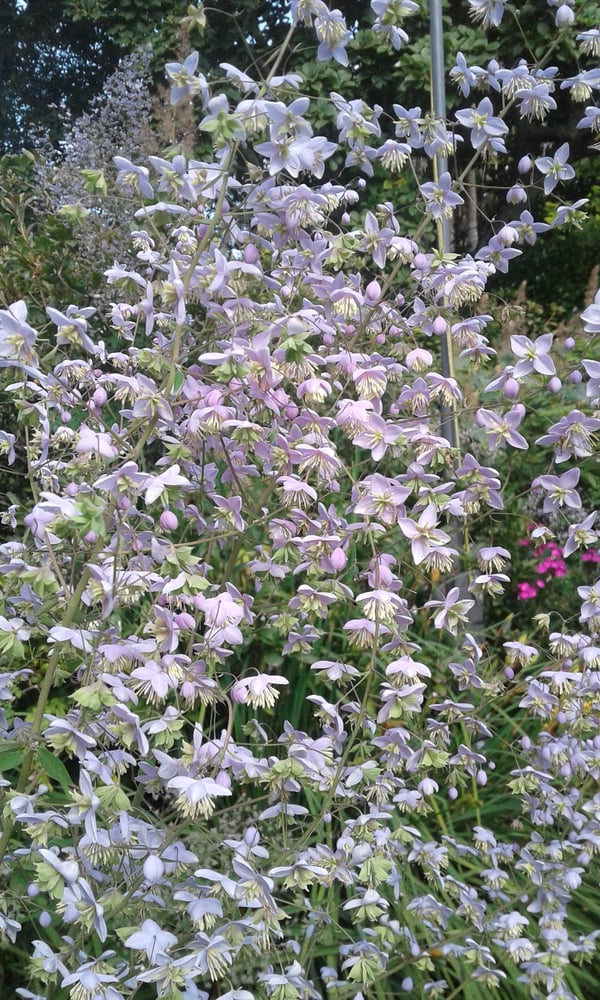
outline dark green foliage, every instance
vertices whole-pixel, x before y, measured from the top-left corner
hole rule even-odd
[[[118,46],[110,39],[102,26],[88,19],[74,21],[64,0],[0,0],[0,21],[3,42],[0,46],[0,152],[14,151],[30,143],[31,127],[47,129],[53,141],[61,134],[61,112],[79,113],[101,88],[104,80],[116,64],[119,54]]]

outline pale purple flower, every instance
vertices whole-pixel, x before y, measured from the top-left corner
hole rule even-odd
[[[185,98],[190,99],[201,93],[204,106],[208,100],[208,85],[202,74],[196,74],[200,54],[195,50],[187,56],[183,63],[166,63],[165,72],[171,84],[170,103],[174,105]]]
[[[376,19],[372,26],[373,32],[384,40],[389,42],[396,51],[400,49],[402,44],[408,42],[408,35],[400,26],[401,19],[419,11],[419,5],[411,0],[371,0],[371,7],[376,15]]]
[[[594,334],[600,333],[600,290],[595,294],[594,302],[581,313],[581,318],[583,321],[585,331]]]
[[[354,507],[355,513],[366,514],[390,525],[395,523],[399,513],[404,513],[404,504],[411,493],[411,488],[397,484],[394,480],[375,473],[359,483],[360,498]]]
[[[370,449],[373,460],[378,461],[384,457],[389,445],[394,445],[402,435],[401,429],[389,423],[374,413],[368,416],[368,426],[353,439],[353,444],[361,448]]]
[[[600,418],[588,417],[579,410],[573,410],[550,427],[547,433],[536,440],[536,444],[550,445],[554,448],[555,460],[558,464],[567,460],[574,455],[579,458],[585,458],[593,455],[593,435],[600,427]]]
[[[570,525],[568,531],[568,537],[563,549],[563,555],[566,558],[579,548],[583,546],[588,547],[597,543],[600,538],[600,533],[593,528],[593,526],[597,518],[597,513],[595,510],[585,518],[582,522]]]
[[[170,779],[167,784],[167,788],[177,790],[177,804],[183,815],[190,818],[200,817],[207,818],[214,812],[216,798],[224,796],[231,796],[232,791],[210,777],[196,778],[179,775]]]
[[[470,141],[475,150],[488,147],[497,152],[506,153],[506,146],[502,137],[508,133],[508,126],[499,118],[494,116],[492,103],[488,97],[482,99],[475,109],[460,110],[454,115],[462,125],[471,129]]]
[[[27,316],[27,308],[23,299],[11,304],[7,310],[0,310],[0,358],[24,362],[26,364],[35,362],[36,356],[34,348],[37,337],[36,331],[26,322]]]
[[[549,224],[535,221],[532,215],[528,210],[524,210],[521,214],[519,220],[512,221],[508,224],[518,232],[519,241],[524,241],[532,246],[536,243],[538,233],[546,232],[551,228]]]
[[[279,675],[256,674],[236,681],[231,689],[231,697],[234,702],[242,704],[250,704],[252,708],[272,708],[275,704],[279,695],[277,686],[290,684],[287,679]]]
[[[523,335],[514,335],[510,337],[511,348],[514,355],[519,359],[514,369],[514,378],[519,379],[534,371],[545,376],[552,376],[556,374],[554,363],[549,355],[552,346],[553,334],[544,334],[534,341]]]
[[[509,261],[521,255],[522,251],[507,245],[499,234],[491,238],[488,244],[480,249],[475,255],[476,259],[486,261],[492,264],[496,270],[502,273],[508,273]]]
[[[420,186],[420,191],[426,201],[426,209],[429,215],[434,219],[450,218],[455,208],[460,205],[464,204],[463,198],[452,190],[452,178],[448,172],[443,172],[437,182],[428,182]]]
[[[186,489],[192,488],[192,484],[187,477],[180,474],[179,469],[179,465],[175,464],[156,476],[150,476],[146,477],[146,484],[145,500],[146,504],[152,503],[167,493],[169,487],[174,487]]]
[[[553,512],[565,506],[574,509],[581,508],[581,499],[575,488],[579,481],[581,471],[577,468],[573,468],[560,476],[550,475],[542,475],[533,480],[532,488],[540,487],[546,494],[543,507],[543,512]]]
[[[118,977],[109,973],[101,973],[94,971],[94,967],[98,962],[92,961],[81,966],[75,973],[62,977],[61,987],[71,986],[70,996],[77,996],[93,998],[101,997],[105,1000],[122,1000],[122,994],[105,985],[109,983],[115,983],[119,981]]]
[[[478,424],[486,429],[488,444],[491,450],[496,450],[501,444],[506,443],[516,448],[525,450],[529,447],[526,439],[516,429],[520,424],[523,418],[523,410],[518,407],[514,407],[501,416],[493,411],[481,407],[477,412]]]
[[[579,227],[582,221],[588,218],[587,213],[583,210],[583,206],[589,203],[589,199],[583,198],[572,203],[568,203],[558,206],[551,224],[551,228],[556,228],[562,225],[573,225]]]
[[[594,585],[590,586],[578,587],[577,590],[578,594],[582,600],[581,612],[579,620],[583,623],[590,621],[592,619],[600,618],[600,581],[596,581]]]
[[[568,160],[570,153],[570,148],[568,143],[563,143],[556,151],[553,157],[546,156],[535,159],[536,168],[544,175],[544,192],[546,195],[552,192],[560,181],[566,181],[571,179],[575,176],[575,172],[572,166],[568,164]]]
[[[168,952],[177,942],[177,937],[170,932],[162,930],[156,922],[150,919],[145,919],[139,929],[124,940],[124,945],[129,948],[140,951],[144,951],[149,961],[154,963],[158,955]]]
[[[343,15],[339,9],[329,10],[324,3],[318,6],[318,12],[314,19],[314,27],[319,43],[317,51],[317,60],[322,61],[332,58],[343,66],[348,66],[348,57],[345,46],[351,38]]]
[[[395,135],[399,138],[405,138],[412,149],[417,149],[423,146],[423,139],[421,134],[420,127],[423,123],[421,108],[417,107],[409,109],[404,108],[402,105],[394,104],[393,111],[396,116],[395,127]]]
[[[468,0],[469,12],[472,19],[477,23],[481,23],[484,29],[499,26],[503,18],[506,0]]]
[[[83,423],[79,428],[78,433],[78,439],[74,450],[79,454],[93,454],[105,458],[113,458],[118,454],[118,450],[117,446],[113,444],[110,433],[94,431]]]
[[[386,227],[380,227],[376,217],[372,212],[368,211],[365,215],[363,230],[364,230],[364,236],[360,247],[370,254],[375,264],[382,268],[386,265],[386,252],[390,242],[391,237],[394,235],[392,230]]]
[[[544,120],[550,111],[556,110],[557,106],[556,102],[552,97],[550,93],[550,86],[546,83],[539,83],[531,87],[516,90],[515,96],[519,104],[519,109],[521,117],[530,121],[535,120]]]
[[[468,613],[475,604],[474,600],[460,598],[460,591],[459,587],[452,587],[442,600],[433,600],[426,602],[424,606],[438,609],[434,617],[434,624],[436,628],[445,629],[456,636],[458,624],[468,622]]]
[[[589,128],[594,133],[600,133],[600,108],[596,106],[585,107],[585,116],[579,120],[576,127],[579,129]]]
[[[414,563],[418,565],[439,546],[443,546],[450,541],[450,535],[437,528],[437,512],[434,505],[428,504],[416,522],[409,518],[398,518],[398,524],[404,536],[411,540],[411,547]]]
[[[128,159],[122,156],[114,156],[113,161],[117,169],[117,183],[129,186],[138,192],[143,198],[154,198],[154,192],[149,180],[149,171],[147,167],[135,165]]]
[[[456,55],[456,61],[449,73],[450,78],[455,82],[463,96],[468,97],[471,89],[475,88],[487,79],[487,72],[482,68],[478,66],[468,66],[464,55],[459,51]]]

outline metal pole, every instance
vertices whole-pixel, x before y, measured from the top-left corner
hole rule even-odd
[[[443,38],[442,11],[442,0],[429,0],[430,28],[431,90],[432,111],[435,117],[443,121],[446,117],[445,64]],[[457,436],[455,416],[451,407],[443,406],[441,416],[441,430],[453,449],[457,449],[459,444]],[[441,362],[442,374],[445,378],[453,377],[452,346],[449,332],[441,337]],[[438,226],[438,251],[443,255],[450,250],[452,243],[451,220],[444,218]],[[448,160],[444,151],[434,155],[434,170],[436,179],[448,170]]]

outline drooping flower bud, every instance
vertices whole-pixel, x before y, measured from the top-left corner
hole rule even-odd
[[[160,516],[159,523],[162,530],[170,532],[176,529],[178,524],[178,520],[175,514],[169,510],[164,510]]]
[[[381,298],[382,292],[381,286],[377,280],[373,279],[366,287],[365,292],[365,299],[370,303],[375,303]]]

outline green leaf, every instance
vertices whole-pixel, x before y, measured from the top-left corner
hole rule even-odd
[[[17,747],[0,752],[0,772],[8,771],[14,769],[20,765],[24,754],[24,747]]]
[[[59,784],[66,791],[72,786],[72,780],[64,764],[52,753],[44,745],[40,745],[38,749],[38,760],[41,767],[48,776]]]

